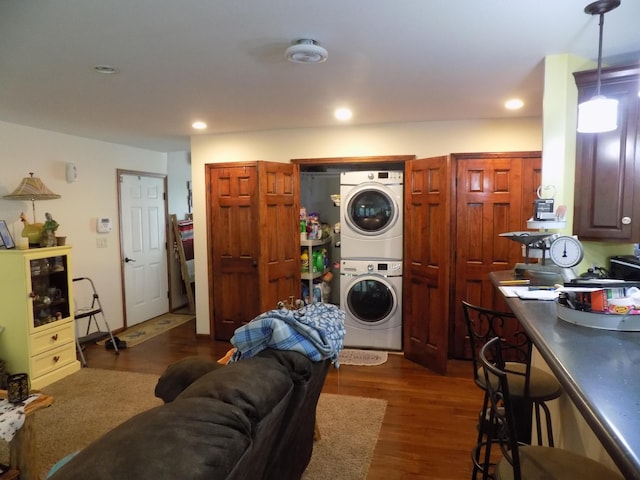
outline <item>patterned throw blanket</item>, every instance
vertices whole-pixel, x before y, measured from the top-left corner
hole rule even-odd
[[[307,305],[297,310],[279,309],[268,311],[255,318],[249,323],[237,329],[230,342],[235,346],[235,351],[231,357],[230,362],[252,357],[267,348],[296,351],[305,355],[313,361],[319,361],[330,358],[336,369],[339,365],[338,356],[343,347],[343,341],[345,333],[344,323],[345,313],[336,306],[331,304],[318,302]]]

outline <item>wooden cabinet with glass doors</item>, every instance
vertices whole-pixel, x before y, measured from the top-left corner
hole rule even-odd
[[[32,389],[40,389],[80,369],[76,354],[73,312],[70,246],[20,250],[0,250],[0,326],[4,327],[0,337],[0,358],[6,362],[7,370],[11,373],[28,373]]]

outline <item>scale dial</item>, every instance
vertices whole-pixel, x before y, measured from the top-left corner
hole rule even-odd
[[[582,244],[578,239],[571,236],[560,236],[554,239],[549,248],[549,254],[552,261],[557,265],[564,268],[570,268],[576,266],[582,261],[584,254],[584,250]]]

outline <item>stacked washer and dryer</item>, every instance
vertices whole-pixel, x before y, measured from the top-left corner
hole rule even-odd
[[[340,181],[341,259],[340,284],[340,306],[345,312],[345,331],[344,346],[351,347],[402,350],[403,204],[403,171],[351,171],[341,173]]]

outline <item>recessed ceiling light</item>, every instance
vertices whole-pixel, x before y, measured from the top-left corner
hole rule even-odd
[[[520,109],[524,106],[524,102],[522,100],[517,98],[514,98],[507,101],[506,101],[504,105],[506,109],[511,110],[516,110]]]
[[[334,112],[334,114],[335,118],[341,121],[346,121],[351,119],[352,117],[352,112],[349,108],[341,107],[342,108],[337,108]]]
[[[93,67],[94,69],[97,73],[108,74],[116,74],[121,72],[118,68],[108,65],[97,65]]]
[[[203,130],[207,128],[207,124],[205,122],[201,121],[196,121],[192,123],[192,127],[195,129],[199,130]]]

